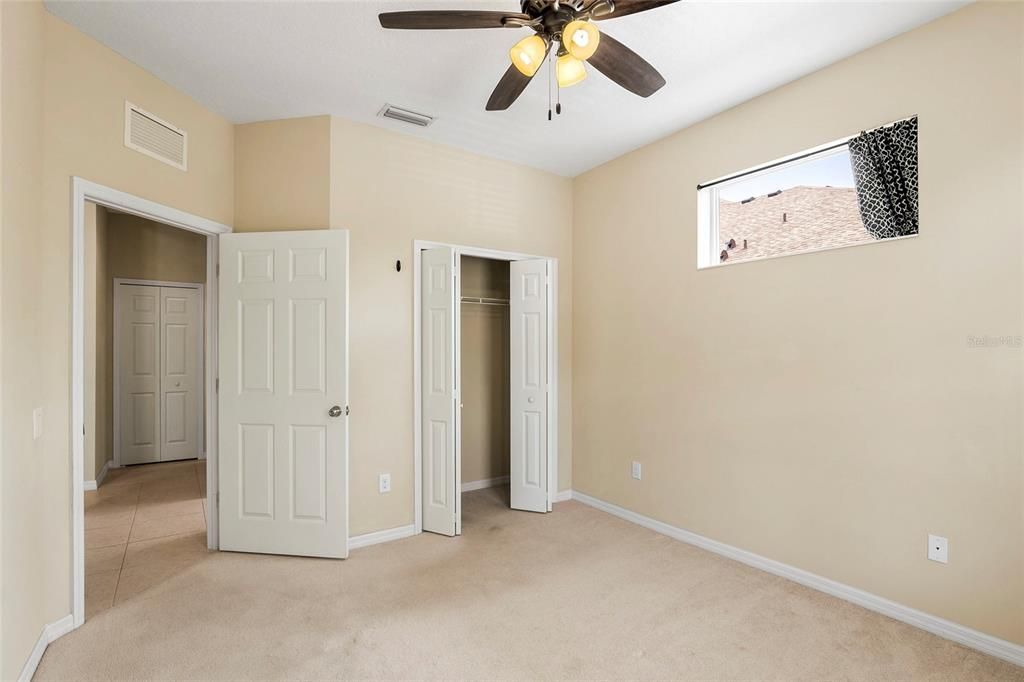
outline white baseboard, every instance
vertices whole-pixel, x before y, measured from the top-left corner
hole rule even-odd
[[[373,545],[409,537],[415,534],[415,527],[412,523],[408,525],[369,533],[356,536],[350,537],[348,541],[348,546],[349,550],[356,549]]]
[[[510,479],[509,475],[499,477],[463,483],[461,487],[461,492],[467,492],[494,487],[508,483]]]
[[[806,571],[647,517],[632,511],[573,490],[572,498],[590,506],[670,537],[850,602],[947,639],[1020,666],[1024,666],[1024,646],[1001,639],[867,592]]]
[[[19,682],[30,682],[49,644],[73,629],[73,617],[69,614],[59,620],[44,626],[36,643],[18,678]]]
[[[83,490],[90,491],[97,490],[104,480],[113,464],[112,460],[108,460],[101,469],[95,480],[85,481],[83,485]]]
[[[105,463],[96,479],[97,487],[102,484],[109,472],[110,468],[112,468],[113,463],[112,459],[108,459]]]
[[[554,498],[555,503],[567,501],[573,499],[574,494],[571,489],[557,492]]]

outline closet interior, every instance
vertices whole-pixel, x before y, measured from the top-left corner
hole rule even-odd
[[[461,478],[463,491],[502,486],[507,503],[510,466],[510,304],[510,262],[463,256],[460,261],[461,281],[461,384],[462,388],[461,433]]]

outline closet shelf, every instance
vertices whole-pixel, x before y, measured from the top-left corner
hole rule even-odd
[[[468,303],[484,305],[506,306],[509,305],[509,301],[504,299],[481,297],[471,297],[464,296],[460,299],[464,303]]]

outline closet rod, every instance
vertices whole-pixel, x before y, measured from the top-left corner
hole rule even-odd
[[[470,303],[484,305],[506,306],[510,304],[508,300],[482,297],[464,297],[460,300],[465,303]]]

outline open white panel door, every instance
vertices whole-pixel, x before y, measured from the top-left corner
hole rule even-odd
[[[548,512],[548,465],[547,438],[548,406],[547,307],[548,265],[547,260],[524,260],[510,262],[510,399],[511,411],[510,426],[511,448],[510,477],[511,505],[513,509],[538,512]]]
[[[456,298],[458,289],[454,250],[447,247],[423,249],[421,264],[422,416],[423,508],[423,530],[451,536],[460,532],[460,505],[461,475],[456,449],[457,439],[456,404]]]
[[[348,384],[348,231],[325,230],[221,235],[220,239],[219,374],[219,487],[220,548],[224,550],[342,558],[347,556],[348,526]]]

